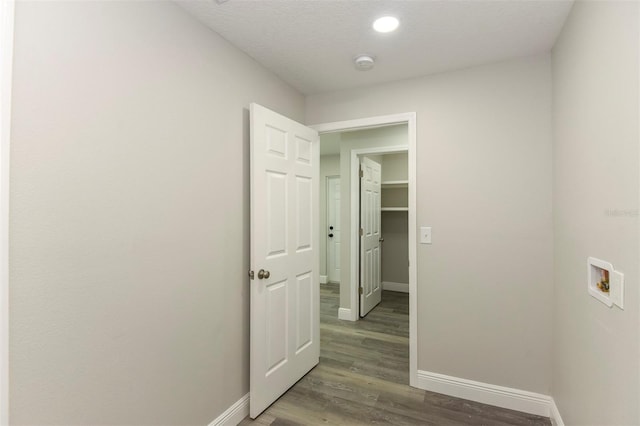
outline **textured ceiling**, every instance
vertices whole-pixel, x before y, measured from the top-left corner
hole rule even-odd
[[[231,0],[221,3],[215,0],[183,0],[178,3],[219,34],[305,94],[337,90],[397,80],[546,52],[550,50],[571,8],[572,1],[558,0],[447,1],[417,0]],[[370,27],[374,19],[389,14],[400,19],[400,28],[392,33],[378,34]],[[351,58],[360,53],[374,54],[378,60],[371,71],[356,71]]]

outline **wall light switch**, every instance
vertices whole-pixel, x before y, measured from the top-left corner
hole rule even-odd
[[[420,230],[420,243],[423,244],[431,244],[432,242],[432,231],[431,227],[421,227]]]

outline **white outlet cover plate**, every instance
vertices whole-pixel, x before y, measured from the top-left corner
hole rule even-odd
[[[624,274],[618,271],[613,270],[610,276],[610,298],[613,304],[617,305],[620,309],[624,309]]]
[[[421,227],[420,230],[420,243],[423,244],[431,244],[432,242],[432,232],[431,227]]]

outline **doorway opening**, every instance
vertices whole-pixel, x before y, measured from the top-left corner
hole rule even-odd
[[[408,160],[407,147],[401,145],[388,147],[364,148],[352,152],[359,164],[359,176],[355,173],[353,179],[359,178],[359,193],[352,194],[359,211],[352,216],[359,216],[359,248],[358,255],[359,265],[352,265],[357,268],[359,283],[359,317],[363,318],[382,301],[383,295],[401,300],[402,296],[394,293],[409,293],[408,190]],[[408,316],[408,295],[405,299],[407,307],[406,312]],[[365,154],[358,153],[366,150]]]
[[[363,321],[362,326],[349,326],[358,329],[377,321],[384,312],[405,313],[394,319],[399,322],[391,328],[404,328],[408,335],[408,384],[415,386],[417,382],[417,354],[416,233],[416,130],[415,113],[409,113],[311,126],[320,133],[320,184],[321,190],[320,239],[326,245],[320,249],[321,303],[321,330],[336,324],[348,327],[348,321]],[[334,193],[339,185],[339,194]]]
[[[310,128],[257,104],[251,104],[250,117],[251,187],[251,261],[249,276],[251,293],[250,326],[250,416],[255,418],[286,392],[295,395],[297,382],[312,383],[323,373],[339,375],[363,369],[357,380],[383,379],[382,387],[395,384],[416,386],[418,382],[416,364],[416,220],[415,155],[416,138],[414,113],[329,124]],[[371,229],[378,227],[376,245],[379,253],[381,219],[368,219],[365,213],[375,211],[381,215],[382,166],[366,156],[406,152],[407,187],[409,295],[404,308],[377,307],[360,320],[359,299],[355,294],[362,285],[359,259],[366,255],[366,246],[361,253],[360,220]],[[330,303],[321,298],[320,275],[321,251],[320,222],[320,192],[325,186],[320,184],[321,167],[319,134],[341,132],[339,165],[340,171],[340,285],[346,291],[339,291],[333,314],[328,317],[323,314]],[[360,209],[360,187],[359,164],[360,160],[374,170],[367,174],[377,195],[368,198],[370,209]],[[386,329],[374,329],[389,319],[388,310],[403,318]],[[394,144],[389,138],[401,128],[402,142]],[[377,273],[377,288],[381,292],[381,273]],[[372,147],[373,134],[378,136],[378,143]]]

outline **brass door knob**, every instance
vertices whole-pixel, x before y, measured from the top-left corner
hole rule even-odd
[[[268,279],[270,276],[270,272],[268,271],[263,270],[265,269],[260,269],[258,272],[258,278],[261,279]]]

